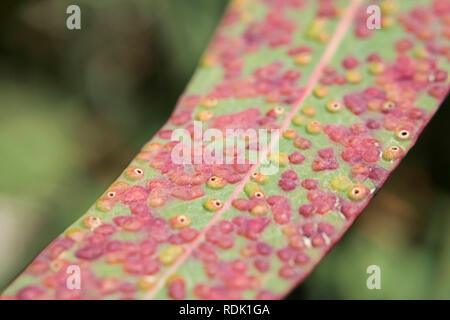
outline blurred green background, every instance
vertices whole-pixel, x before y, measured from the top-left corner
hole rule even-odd
[[[119,174],[141,147],[164,123],[188,81],[226,5],[227,0],[87,0],[81,1],[49,0],[35,1],[1,0],[0,5],[0,290],[6,286],[50,241],[86,210]],[[420,140],[355,224],[306,281],[287,298],[386,299],[450,299],[450,291],[450,154],[448,126],[450,109],[444,105],[423,133]],[[68,31],[65,24],[66,9],[69,4],[78,4],[82,11],[82,30]],[[368,290],[366,286],[366,268],[373,263],[381,268],[381,290]]]

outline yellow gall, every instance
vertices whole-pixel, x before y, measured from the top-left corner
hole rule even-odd
[[[214,116],[214,112],[209,110],[205,110],[198,113],[196,118],[200,121],[207,121],[213,118]]]
[[[155,142],[151,142],[147,144],[146,144],[143,149],[144,150],[159,152],[160,151],[163,149],[163,145],[161,143]]]
[[[429,75],[428,73],[424,72],[419,72],[414,75],[414,81],[420,83],[426,83],[428,81],[432,82],[435,79],[431,79],[434,77],[433,76],[432,74]]]
[[[118,194],[125,192],[130,186],[128,183],[121,181],[117,181],[112,184],[106,193],[106,197],[112,199]]]
[[[87,231],[79,228],[71,228],[65,232],[66,236],[70,238],[76,242],[78,242],[82,241]]]
[[[268,177],[268,176],[262,173],[258,172],[254,172],[253,174],[252,172],[250,179],[255,182],[259,184],[263,184],[267,181]]]
[[[397,129],[395,134],[398,139],[401,140],[407,140],[411,138],[411,132],[409,130],[405,129]]]
[[[284,107],[278,106],[274,108],[269,111],[269,113],[273,114],[276,118],[277,118],[281,117],[284,113],[285,111]]]
[[[318,134],[322,132],[323,128],[322,124],[320,122],[316,121],[310,121],[306,127],[307,132],[311,134]]]
[[[297,114],[293,116],[291,120],[292,124],[296,126],[301,126],[305,125],[307,121],[306,117],[302,115]]]
[[[349,190],[348,195],[351,200],[353,200],[358,201],[364,199],[370,192],[370,191],[366,186],[362,185],[355,185]]]
[[[284,130],[282,134],[284,138],[291,140],[298,136],[297,132],[295,130],[291,129],[286,129],[288,130]]]
[[[138,287],[143,290],[149,290],[154,288],[157,283],[156,277],[149,275],[148,275],[140,278],[138,282]]]
[[[213,176],[209,178],[207,182],[208,187],[209,187],[213,189],[219,189],[223,188],[226,184],[226,180],[221,177],[217,176]]]
[[[265,193],[264,195],[263,191],[256,191],[252,196],[256,198],[261,199],[265,198]]]
[[[376,112],[381,110],[383,102],[383,101],[379,99],[372,99],[368,101],[367,106],[368,110]]]
[[[386,111],[387,111],[394,108],[395,107],[395,103],[392,101],[385,101],[381,106],[381,110]]]
[[[414,49],[413,52],[414,57],[415,57],[419,59],[425,59],[429,57],[429,54],[427,50],[423,47],[418,47]]]
[[[351,70],[346,73],[346,78],[349,83],[355,84],[361,82],[362,78],[362,77],[359,71],[355,70]]]
[[[264,198],[264,194],[258,184],[254,182],[249,182],[244,185],[244,191],[249,198],[251,198],[257,194],[257,192],[259,196],[261,194],[263,195],[259,197],[262,198]]]
[[[272,153],[268,154],[268,158],[271,162],[283,167],[287,166],[289,163],[289,159],[287,154],[279,152],[275,153]]]
[[[330,112],[334,113],[338,112],[342,110],[343,106],[338,100],[330,100],[326,105],[326,109]]]
[[[323,98],[327,96],[328,95],[328,91],[326,87],[320,85],[315,88],[314,87],[313,94],[318,98]]]
[[[102,219],[98,217],[94,216],[89,216],[85,218],[84,217],[83,223],[84,221],[84,225],[91,230],[93,230],[102,225]]]
[[[282,232],[285,236],[290,237],[295,235],[299,233],[298,227],[297,226],[293,224],[290,224],[284,227],[283,226]]]
[[[174,229],[182,229],[187,227],[190,226],[191,222],[188,216],[184,215],[175,215],[177,216],[172,217],[169,222],[171,227]]]
[[[391,15],[397,11],[397,5],[391,0],[385,0],[380,3],[380,8],[383,14],[390,15]]]
[[[295,57],[295,62],[299,65],[305,65],[311,62],[312,58],[311,54],[309,53],[301,53]]]
[[[209,211],[216,211],[220,210],[223,206],[223,202],[220,200],[216,199],[212,198],[214,199],[209,199],[205,201],[204,206],[205,209]]]
[[[250,214],[257,217],[265,216],[267,214],[268,210],[267,206],[263,204],[259,204],[255,206],[250,210]]]
[[[314,117],[316,113],[316,111],[314,107],[312,106],[306,106],[302,108],[302,113],[307,116],[310,117]]]
[[[110,199],[114,199],[116,195],[116,192],[114,191],[109,191],[108,193],[107,191],[106,197]]]
[[[253,19],[253,15],[246,11],[242,11],[244,12],[241,12],[240,19],[243,22],[248,22],[252,20]]]
[[[107,212],[111,210],[113,208],[114,204],[111,200],[106,197],[102,197],[96,201],[96,208],[101,211],[103,212]],[[115,192],[110,191],[108,194],[113,195],[115,196]]]
[[[416,68],[417,72],[426,72],[430,71],[430,66],[428,61],[420,61],[416,64]]]
[[[306,245],[305,244],[304,238],[301,235],[297,234],[292,236],[291,236],[289,240],[289,245],[294,249],[299,250],[304,249]]]
[[[160,196],[156,195],[154,195],[150,194],[150,195],[147,199],[147,203],[150,207],[155,208],[156,208],[160,207],[164,205],[166,201],[166,199]]]
[[[335,176],[330,182],[330,184],[331,188],[337,191],[344,191],[348,189],[352,184],[351,180],[348,178],[344,176]]]
[[[216,56],[211,54],[205,54],[202,59],[201,62],[202,66],[207,68],[212,67],[216,65],[218,60]]]
[[[166,265],[170,265],[174,263],[183,253],[184,251],[183,247],[178,245],[173,245],[164,250],[160,253],[160,260],[162,264]]]
[[[64,263],[65,262],[61,259],[56,259],[52,261],[51,260],[50,266],[50,270],[54,272],[58,272],[63,267]]]
[[[325,43],[329,41],[330,37],[330,35],[326,32],[322,32],[318,35],[317,40],[318,40],[323,43]]]
[[[247,245],[241,248],[240,253],[243,257],[253,257],[257,255],[257,250],[255,246],[253,245]]]
[[[386,148],[383,153],[383,157],[384,159],[389,161],[396,160],[402,157],[404,153],[404,151],[401,147],[397,146],[391,146],[387,148]]]
[[[132,166],[125,170],[125,175],[129,180],[133,180],[134,181],[142,179],[144,176],[144,169],[140,167],[134,166]]]
[[[207,96],[203,98],[201,102],[201,106],[205,107],[210,108],[216,107],[218,104],[218,99],[212,96]]]
[[[177,274],[174,274],[170,276],[169,277],[167,281],[168,285],[169,284],[175,281],[183,281],[183,282],[185,281],[182,276],[181,276]]]

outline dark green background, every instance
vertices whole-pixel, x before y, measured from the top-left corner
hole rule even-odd
[[[31,1],[1,0],[0,5],[0,290],[57,235],[88,208],[116,177],[149,138],[156,132],[169,116],[178,97],[187,83],[226,5],[226,0],[93,0],[76,1],[54,0]],[[422,135],[419,141],[351,229],[304,283],[291,294],[288,298],[387,299],[450,299],[450,177],[449,108],[444,105]],[[82,11],[82,31],[68,31],[65,25],[66,9],[69,4],[78,4]],[[367,290],[366,285],[366,267],[373,264],[381,267],[381,290]]]

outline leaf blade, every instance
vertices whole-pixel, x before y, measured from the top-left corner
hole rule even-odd
[[[134,171],[134,166],[144,167],[144,179],[130,182],[128,170],[119,180],[148,190],[134,189],[134,193],[124,192],[122,201],[105,212],[92,207],[87,216],[102,217],[104,225],[116,225],[114,239],[96,239],[94,235],[100,233],[93,230],[87,232],[79,242],[67,244],[68,248],[61,244],[63,237],[45,251],[43,264],[56,264],[61,257],[51,252],[61,247],[66,256],[62,259],[63,266],[74,263],[84,266],[88,275],[87,286],[92,292],[83,291],[83,297],[102,298],[105,294],[104,287],[115,281],[120,283],[114,294],[127,297],[144,298],[205,298],[209,296],[227,298],[265,298],[280,297],[293,286],[300,282],[314,267],[351,224],[373,195],[373,190],[382,184],[386,176],[377,178],[377,183],[367,182],[366,187],[371,190],[362,204],[355,205],[347,200],[345,191],[330,192],[331,181],[338,173],[354,183],[358,180],[351,178],[352,166],[338,155],[345,146],[333,140],[330,136],[335,137],[339,132],[316,135],[290,124],[303,105],[314,105],[316,113],[311,119],[319,120],[325,124],[342,124],[349,127],[361,120],[369,120],[357,114],[358,109],[350,102],[338,117],[324,111],[324,101],[310,93],[324,75],[325,68],[330,61],[335,69],[339,69],[341,61],[351,52],[348,48],[354,46],[358,47],[363,55],[367,51],[360,47],[364,40],[346,32],[353,17],[362,14],[357,10],[362,1],[341,2],[344,15],[339,22],[331,18],[328,25],[324,30],[334,34],[327,44],[315,44],[315,37],[307,38],[304,30],[300,30],[299,43],[314,49],[314,54],[308,67],[295,67],[294,59],[286,54],[286,46],[276,44],[272,47],[270,43],[257,43],[263,52],[262,57],[256,52],[245,52],[253,48],[252,43],[236,57],[227,50],[227,46],[243,44],[233,42],[242,37],[250,30],[250,42],[258,40],[258,32],[268,32],[267,37],[274,41],[280,41],[279,34],[271,35],[271,28],[288,32],[292,27],[288,19],[284,20],[271,5],[256,1],[250,1],[243,5],[238,2],[230,7],[224,21],[216,37],[218,43],[214,43],[204,58],[212,60],[213,66],[207,70],[201,67],[175,111],[171,120],[163,129],[170,130],[187,124],[183,120],[208,109],[200,105],[195,95],[210,92],[223,94],[215,111],[214,118],[207,122],[209,127],[214,127],[214,120],[223,115],[237,115],[248,110],[255,104],[263,111],[269,111],[274,105],[264,100],[272,99],[267,92],[263,94],[245,91],[252,89],[245,81],[246,77],[255,77],[256,68],[281,60],[287,70],[303,70],[313,75],[307,80],[301,78],[295,88],[302,90],[293,100],[283,104],[287,109],[292,105],[288,115],[277,120],[280,127],[295,130],[299,135],[312,141],[312,149],[306,150],[294,148],[291,140],[275,135],[271,141],[280,141],[280,149],[287,154],[299,150],[307,156],[304,164],[290,166],[302,180],[315,178],[320,184],[319,193],[311,196],[311,191],[301,186],[298,181],[295,190],[284,191],[278,184],[281,179],[280,173],[270,178],[268,184],[261,187],[266,194],[272,196],[281,195],[287,199],[290,206],[288,223],[277,223],[274,212],[281,210],[276,204],[270,206],[273,217],[266,229],[254,239],[243,231],[237,231],[241,226],[235,223],[232,248],[223,248],[212,241],[204,241],[203,237],[221,221],[229,221],[240,216],[245,216],[248,221],[253,218],[246,211],[242,212],[231,206],[236,197],[247,200],[248,196],[243,190],[257,166],[240,174],[238,187],[230,182],[225,189],[217,190],[202,188],[204,195],[188,201],[180,200],[192,193],[195,186],[186,194],[186,190],[180,189],[174,194],[175,187],[171,186],[171,197],[163,207],[150,205],[153,216],[159,223],[157,228],[143,224],[146,232],[135,229],[137,221],[114,222],[114,215],[125,221],[127,216],[133,217],[133,204],[143,202],[138,197],[146,197],[147,193],[157,189],[148,186],[148,181],[170,180],[177,179],[178,171],[171,175],[171,171],[161,174],[164,162],[151,154],[153,147],[145,148],[140,157],[150,163],[151,170],[141,165],[143,161],[135,160],[130,166]],[[86,244],[85,238],[110,242],[114,241],[131,242],[131,246],[143,243],[147,237],[154,239],[156,234],[159,238],[155,255],[161,261],[165,259],[170,260],[167,265],[159,266],[160,270],[153,274],[154,261],[148,258],[111,257],[111,252],[106,253],[104,248],[98,253]],[[170,219],[181,210],[191,216],[192,224],[200,233],[194,241],[179,245],[170,242],[166,234],[160,235]],[[297,207],[316,203],[308,198],[334,196],[339,206],[334,206],[326,212],[315,214],[311,217],[297,215]],[[345,95],[353,94],[374,83],[375,78],[364,74],[363,81],[342,87],[328,86],[330,96],[343,102]],[[37,275],[33,281],[29,279],[32,268],[23,275],[28,277],[25,284],[34,283],[40,288],[43,279],[48,282],[54,280],[61,286],[68,276],[60,273],[65,268],[45,272]],[[321,24],[315,15],[318,9],[315,2],[309,2],[303,7],[285,8],[290,14],[307,12],[311,20],[301,26]],[[240,252],[248,245],[257,245],[261,242],[271,245],[272,251],[269,258],[261,254],[257,257],[247,257]],[[212,263],[204,258],[192,257],[201,245],[209,242],[214,243],[213,254],[217,254],[217,259]],[[201,208],[206,197],[226,199],[224,208],[212,214]],[[256,13],[257,19],[234,25],[233,16],[237,13],[243,14],[257,7],[260,11]],[[399,142],[392,137],[392,130],[380,130],[372,137],[386,145]],[[298,234],[288,236],[281,231],[287,225],[293,225],[297,232],[308,223],[312,223],[313,230],[302,230],[296,242],[291,239]],[[320,156],[317,152],[331,147],[339,167],[334,169],[333,163]],[[395,56],[395,49],[383,50],[386,65],[393,68],[398,66],[392,61]],[[65,289],[60,293],[51,287],[42,294],[57,298],[72,297]],[[19,282],[5,293],[26,296],[22,290],[28,286],[21,286]],[[386,163],[381,160],[377,160],[378,167],[392,170],[400,161]],[[161,131],[153,142],[167,144],[167,132]],[[217,90],[218,85],[226,85],[228,81],[235,85],[230,97],[226,89]],[[142,284],[143,279],[148,281],[137,291],[120,290],[120,286],[131,287]],[[342,218],[342,206],[350,203],[351,216]],[[397,36],[406,34],[398,27],[390,37],[392,47]],[[298,251],[304,255],[299,255],[297,251],[289,249],[292,245],[303,246],[309,240],[310,244]],[[431,117],[432,111],[422,121],[418,129],[418,133]],[[333,169],[313,170],[314,163],[320,167],[332,165]],[[433,101],[426,101],[430,112],[437,106]],[[74,225],[81,230],[87,229],[81,220]],[[267,19],[277,26],[268,27],[263,24]],[[220,54],[232,56],[231,62],[224,58],[220,59]],[[327,234],[330,225],[335,228],[336,233]],[[243,264],[235,261],[243,262],[250,271],[242,273]],[[199,285],[206,286],[208,294],[198,289]],[[319,199],[317,206],[326,204],[328,200]],[[253,67],[244,67],[252,61],[249,57],[254,58]],[[93,284],[98,280],[105,282],[99,287]],[[375,43],[376,31],[368,43]],[[408,141],[401,146],[409,148],[412,144]],[[269,262],[269,271],[261,271],[264,267]],[[114,192],[120,193],[121,189],[116,184]],[[344,47],[336,51],[342,39]],[[167,245],[175,249],[167,253]],[[260,162],[267,153],[266,149],[261,156]],[[335,185],[341,186],[343,181],[337,181]],[[366,57],[356,54],[361,61]],[[376,119],[379,114],[370,112]],[[323,229],[317,234],[320,223]],[[145,278],[150,273],[154,279]],[[118,268],[109,268],[118,263]],[[106,277],[119,278],[113,281]],[[268,74],[278,72],[276,68]],[[255,268],[256,260],[261,261]],[[251,28],[256,23],[256,31]],[[243,120],[251,122],[252,118]],[[84,248],[81,255],[77,253]],[[295,257],[284,257],[295,254]],[[288,48],[294,45],[290,42]]]

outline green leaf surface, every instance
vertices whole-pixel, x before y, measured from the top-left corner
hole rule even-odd
[[[91,208],[43,251],[3,294],[5,299],[120,299],[268,299],[281,298],[302,281],[354,221],[413,144],[448,92],[449,46],[449,7],[445,1],[369,1],[235,0],[230,5],[195,74],[178,102],[172,117],[130,164],[119,178]],[[266,130],[271,142],[255,151],[250,141],[241,136],[239,141],[247,145],[246,164],[175,164],[172,157],[174,149],[183,142],[170,141],[172,130],[184,128],[192,132],[194,120],[202,121],[202,129],[237,129]],[[371,3],[381,9],[381,29],[369,30],[367,23],[371,16],[366,10]],[[80,271],[80,289],[72,289],[70,284],[77,275],[67,271],[75,265]],[[202,140],[204,149],[210,142]]]

